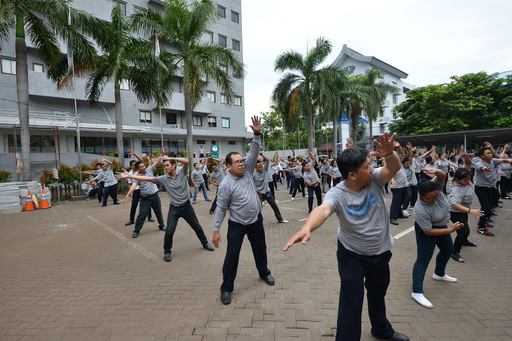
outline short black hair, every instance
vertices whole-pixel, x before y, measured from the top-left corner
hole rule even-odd
[[[227,164],[231,165],[232,163],[232,156],[235,155],[240,155],[240,156],[242,155],[238,152],[231,152],[227,154],[226,159],[225,158],[226,164]]]
[[[367,149],[357,147],[353,147],[344,150],[343,152],[339,154],[336,161],[339,169],[344,179],[347,179],[350,172],[357,172],[363,163],[367,160],[369,152]]]
[[[477,156],[480,157],[484,154],[485,151],[490,150],[488,147],[484,147],[480,148],[477,152]]]
[[[134,160],[131,160],[129,163],[130,167],[135,163],[138,161]]]
[[[471,171],[466,168],[459,168],[455,171],[454,175],[454,179],[457,180],[461,180],[471,177]]]
[[[439,190],[439,185],[436,183],[432,181],[425,179],[421,179],[418,185],[418,194],[419,192],[420,196],[424,196],[428,193],[437,190]]]
[[[407,157],[403,157],[401,161],[403,165],[404,164],[407,162],[409,162],[409,158]]]
[[[197,162],[193,164],[194,169],[195,167],[198,163]]]
[[[303,161],[302,163],[302,167],[303,166],[310,164],[306,161]]]
[[[176,164],[176,161],[174,160],[165,159],[164,161],[163,159],[163,163],[168,162],[170,162],[170,164]]]
[[[429,164],[432,162],[432,157],[431,156],[427,156],[425,159],[426,163]]]
[[[140,165],[141,164],[145,164],[141,161],[136,161],[135,164],[136,169],[139,169]]]

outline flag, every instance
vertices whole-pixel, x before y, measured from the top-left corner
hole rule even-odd
[[[156,33],[155,50],[155,56],[158,57],[159,57],[160,53],[160,46],[159,41],[160,37],[160,33]]]

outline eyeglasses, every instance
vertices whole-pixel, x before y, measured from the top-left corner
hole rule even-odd
[[[244,162],[244,160],[242,159],[238,159],[240,160],[235,160],[230,163],[237,165],[238,165]]]

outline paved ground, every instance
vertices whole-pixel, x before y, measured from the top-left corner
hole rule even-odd
[[[307,201],[302,198],[292,202],[282,186],[277,194],[283,216],[291,221],[288,225],[277,224],[270,207],[266,206],[263,211],[270,267],[277,281],[276,286],[270,287],[258,278],[248,241],[244,244],[232,304],[224,307],[219,300],[222,264],[226,248],[225,239],[227,220],[222,227],[222,246],[212,253],[202,249],[191,228],[181,219],[176,232],[172,263],[163,262],[163,232],[158,231],[156,223],[147,223],[138,239],[131,239],[131,227],[124,226],[128,216],[129,204],[100,208],[96,201],[67,203],[42,211],[0,216],[0,340],[311,340],[334,340],[339,284],[335,254],[336,244],[336,221],[334,215],[316,232],[308,246],[296,245],[286,255],[281,248],[307,217]],[[462,254],[467,263],[448,262],[447,273],[460,279],[456,284],[435,282],[430,278],[434,266],[429,267],[425,282],[425,294],[434,305],[434,309],[425,309],[411,299],[411,273],[416,251],[414,233],[407,233],[413,224],[413,218],[400,220],[400,226],[392,226],[392,235],[396,236],[391,265],[392,278],[387,297],[388,316],[395,329],[408,335],[414,340],[512,340],[512,223],[512,201],[506,201],[497,218],[494,238],[477,235],[475,219],[471,218],[471,240],[478,244],[478,248],[464,248]],[[194,206],[209,239],[212,234],[212,216],[208,215],[209,206],[201,200]],[[373,340],[369,332],[370,326],[365,303],[362,340]],[[165,216],[168,205],[167,194],[161,193]]]

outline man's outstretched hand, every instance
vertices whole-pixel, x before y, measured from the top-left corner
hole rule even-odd
[[[252,122],[252,125],[250,125],[251,129],[253,130],[254,134],[260,134],[261,124],[261,118],[255,115],[251,118]]]
[[[390,138],[388,132],[384,132],[386,133],[380,135],[379,140],[373,140],[373,143],[376,147],[376,151],[380,157],[384,157],[388,155],[393,152],[393,149],[395,145],[396,135],[394,132]]]

